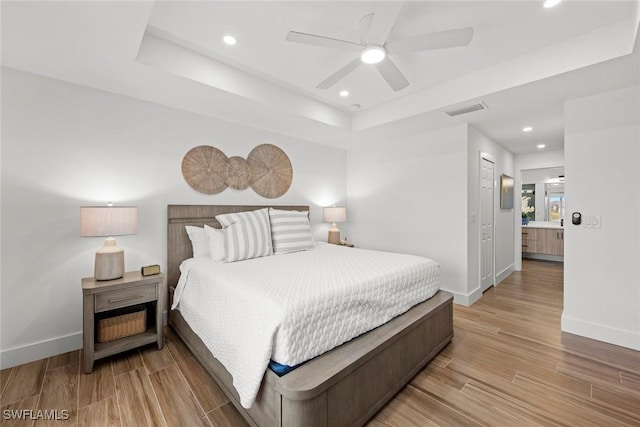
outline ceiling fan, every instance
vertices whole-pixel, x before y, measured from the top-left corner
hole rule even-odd
[[[299,43],[359,52],[359,56],[331,75],[315,87],[322,89],[328,89],[352,72],[362,64],[370,64],[375,66],[385,80],[394,91],[398,91],[408,86],[409,82],[388,55],[393,55],[405,52],[421,51],[463,46],[468,45],[473,37],[473,28],[469,27],[427,34],[400,40],[387,40],[399,14],[402,2],[378,2],[375,13],[364,15],[359,24],[360,43],[323,36],[294,31],[290,31],[286,36],[286,40]]]

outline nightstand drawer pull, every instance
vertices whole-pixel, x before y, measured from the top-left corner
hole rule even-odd
[[[157,293],[157,282],[148,284],[127,288],[104,292],[95,295],[95,311],[96,313],[151,301],[154,301],[158,298]]]
[[[115,299],[109,299],[108,303],[116,303],[124,301],[127,301],[138,298],[142,298],[146,295],[142,294],[138,294],[140,295],[136,295],[128,297]]]

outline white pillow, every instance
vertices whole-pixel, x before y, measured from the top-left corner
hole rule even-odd
[[[311,228],[308,217],[309,211],[281,210],[269,208],[269,212],[273,250],[274,254],[281,254],[311,249],[313,246]]]
[[[204,227],[204,232],[208,240],[209,255],[212,260],[217,261],[223,261],[225,258],[224,235],[223,230],[214,228],[206,225]]]
[[[201,257],[210,257],[210,252],[209,245],[208,241],[204,228],[195,226],[185,226],[186,230],[191,242],[192,246],[192,252],[194,258]]]
[[[264,208],[259,210],[219,215],[216,218],[224,228],[225,262],[231,262],[265,256],[272,255],[272,250],[271,233],[269,221],[268,209]]]

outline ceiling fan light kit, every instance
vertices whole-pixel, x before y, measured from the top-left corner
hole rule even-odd
[[[375,13],[370,13],[364,16],[359,22],[360,43],[313,34],[291,31],[285,36],[287,41],[316,46],[359,52],[360,56],[345,65],[316,86],[320,89],[329,89],[364,63],[374,65],[387,84],[395,91],[403,90],[410,83],[389,56],[407,52],[414,52],[465,46],[469,44],[473,37],[473,28],[464,28],[425,34],[405,39],[395,40],[387,40],[394,26],[401,9],[402,2],[379,2]]]
[[[362,53],[360,58],[363,63],[368,64],[376,64],[384,60],[386,56],[386,52],[384,48],[380,46],[372,45],[368,45]]]

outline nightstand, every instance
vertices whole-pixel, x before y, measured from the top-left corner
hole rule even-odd
[[[142,276],[139,271],[125,272],[123,278],[106,281],[98,281],[91,277],[82,279],[83,301],[83,363],[84,373],[91,373],[94,361],[103,358],[150,343],[156,342],[159,349],[163,347],[163,332],[162,313],[164,305],[166,290],[165,276],[161,274],[150,276]],[[108,316],[120,309],[143,304],[147,311],[146,320],[146,330],[141,333],[105,342],[97,342],[96,336],[97,324],[97,317]]]

